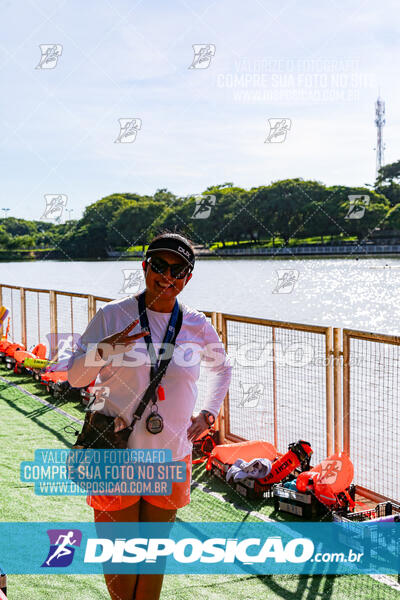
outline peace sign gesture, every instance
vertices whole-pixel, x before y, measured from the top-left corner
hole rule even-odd
[[[137,319],[121,331],[107,337],[98,343],[98,351],[102,359],[106,360],[111,356],[123,353],[132,349],[134,342],[139,339],[150,333],[148,330],[142,330],[140,333],[129,335],[130,331],[139,323],[139,319]]]

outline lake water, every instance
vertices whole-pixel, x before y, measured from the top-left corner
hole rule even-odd
[[[364,259],[257,259],[201,259],[197,261],[192,279],[180,295],[183,302],[200,310],[214,310],[227,313],[273,319],[283,321],[341,327],[391,334],[400,334],[400,259],[387,257]],[[124,270],[141,270],[140,261],[36,261],[1,263],[0,283],[64,291],[86,293],[113,298],[124,297],[128,292],[122,292],[125,277]],[[281,286],[283,280],[289,285]]]

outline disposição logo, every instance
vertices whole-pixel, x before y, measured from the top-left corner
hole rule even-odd
[[[40,567],[67,567],[72,563],[75,551],[75,547],[79,547],[82,539],[82,532],[77,529],[48,529],[47,533],[49,537],[50,545],[49,551],[46,559]]]

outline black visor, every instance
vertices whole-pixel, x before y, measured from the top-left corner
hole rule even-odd
[[[190,246],[186,243],[177,238],[170,236],[167,234],[152,242],[149,246],[146,252],[146,258],[148,258],[152,253],[160,251],[167,251],[172,252],[178,255],[186,261],[192,268],[194,267],[195,257],[193,252]]]

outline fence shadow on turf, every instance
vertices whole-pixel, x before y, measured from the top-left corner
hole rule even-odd
[[[15,410],[19,412],[27,418],[32,420],[35,424],[44,429],[50,433],[61,442],[62,442],[63,446],[70,447],[72,446],[71,440],[66,437],[58,430],[46,424],[38,418],[44,414],[53,410],[49,407],[43,407],[45,410],[36,409],[32,411],[25,410],[20,406],[11,400],[5,397],[2,391],[6,389],[10,389],[9,385],[5,383],[0,383],[0,397],[2,401]]]
[[[273,498],[266,498],[250,499],[243,496],[227,483],[218,477],[205,471],[204,463],[193,465],[192,472],[192,478],[195,484],[199,484],[204,487],[205,492],[211,492],[219,494],[222,501],[226,502],[238,509],[245,512],[244,514],[252,512],[260,512],[263,507],[268,506],[268,517],[273,518],[274,521],[281,522],[301,522],[305,520],[297,516],[289,513],[276,512],[274,508],[274,503]],[[312,520],[325,520],[323,518]],[[267,513],[263,515],[267,518]]]
[[[332,596],[333,592],[334,580],[338,576],[334,575],[300,575],[296,576],[298,583],[295,591],[291,591],[285,588],[276,581],[277,576],[265,575],[260,575],[256,578],[277,596],[285,600],[314,600],[318,598],[325,600],[329,600]],[[268,598],[268,594],[265,596]]]

